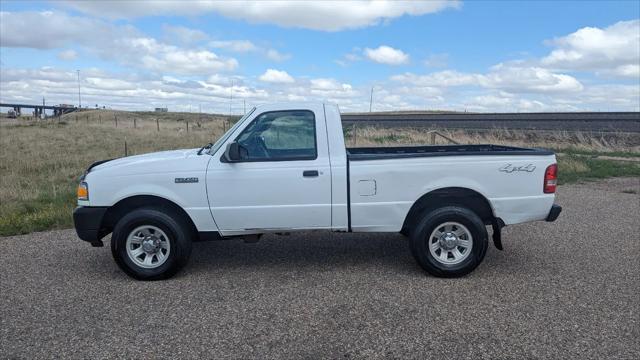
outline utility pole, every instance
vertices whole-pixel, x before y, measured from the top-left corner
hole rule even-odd
[[[370,98],[370,103],[369,112],[372,112],[372,105],[373,95],[374,87],[371,87]]]
[[[78,68],[77,73],[78,91],[78,98],[79,108],[81,108],[81,98],[80,81],[80,71]]]

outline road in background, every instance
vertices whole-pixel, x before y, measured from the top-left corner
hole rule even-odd
[[[406,239],[400,235],[304,233],[286,237],[266,236],[257,244],[228,241],[195,244],[190,264],[174,279],[157,282],[137,282],[123,275],[112,261],[109,247],[93,248],[81,241],[69,230],[0,238],[0,358],[38,358],[67,357],[76,358],[147,357],[172,358],[423,358],[481,359],[513,358],[640,359],[640,248],[638,215],[640,211],[640,178],[559,187],[559,202],[565,209],[555,224],[542,222],[506,227],[503,236],[506,251],[500,252],[491,246],[484,263],[469,276],[459,279],[441,279],[427,276],[412,259]]]

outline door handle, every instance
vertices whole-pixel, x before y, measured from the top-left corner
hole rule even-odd
[[[319,176],[319,172],[316,170],[306,170],[304,171],[303,172],[303,177],[317,177]]]

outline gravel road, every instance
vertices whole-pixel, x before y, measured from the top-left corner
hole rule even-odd
[[[559,187],[559,202],[565,209],[556,223],[534,223],[507,227],[504,232],[505,252],[490,248],[483,264],[465,279],[439,279],[425,275],[411,257],[405,238],[398,235],[385,235],[308,233],[286,237],[268,236],[255,245],[236,241],[196,243],[189,266],[175,278],[160,282],[135,282],[119,271],[112,260],[108,247],[94,248],[76,238],[73,229],[0,238],[0,358],[108,358],[112,357],[209,358],[440,358],[470,359],[553,358],[640,359],[640,178]]]

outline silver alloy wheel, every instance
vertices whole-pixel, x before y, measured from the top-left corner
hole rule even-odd
[[[128,257],[138,266],[150,269],[157,268],[167,261],[170,251],[170,242],[168,236],[160,228],[150,225],[144,225],[136,228],[128,235],[125,246]]]
[[[455,222],[446,222],[437,226],[431,234],[428,240],[429,251],[435,260],[445,265],[452,265],[457,264],[465,260],[471,252],[473,244],[473,239],[469,230],[462,224]]]

